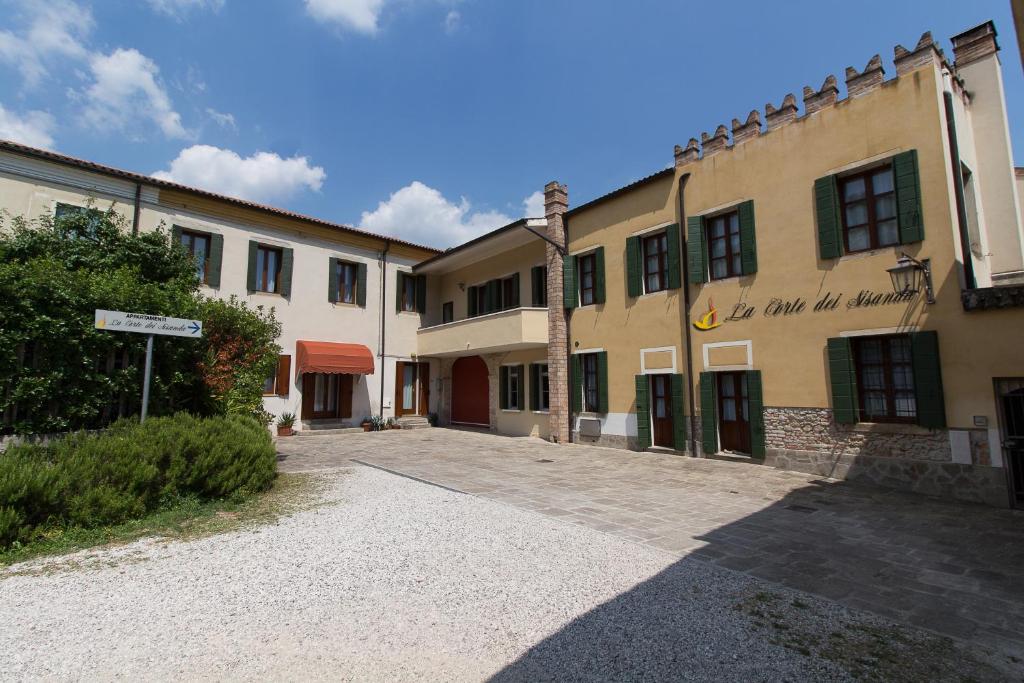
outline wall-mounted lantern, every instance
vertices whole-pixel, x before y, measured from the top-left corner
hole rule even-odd
[[[929,259],[918,260],[902,252],[896,266],[886,270],[890,275],[894,291],[898,294],[915,294],[924,289],[927,303],[931,305],[935,303]]]

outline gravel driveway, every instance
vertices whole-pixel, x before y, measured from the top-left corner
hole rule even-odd
[[[804,632],[889,627],[876,619],[700,562],[687,562],[657,549],[492,501],[452,492],[368,468],[356,467],[323,475],[328,481],[325,503],[267,526],[188,542],[143,541],[122,547],[78,554],[79,566],[44,561],[9,567],[0,577],[0,679],[187,679],[480,680],[495,676],[499,680],[844,680],[851,670],[801,643]],[[948,641],[910,632],[907,646],[939,650],[934,678],[944,678],[963,656]],[[998,677],[986,664],[967,672],[981,679]]]

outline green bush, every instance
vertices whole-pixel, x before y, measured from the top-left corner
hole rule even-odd
[[[9,447],[0,457],[0,548],[31,541],[50,527],[95,527],[109,525],[140,517],[183,496],[210,499],[244,496],[269,488],[276,475],[276,454],[268,431],[255,418],[240,416],[196,417],[183,413],[168,417],[152,418],[141,424],[123,419],[101,434],[78,432],[47,445],[23,444]]]

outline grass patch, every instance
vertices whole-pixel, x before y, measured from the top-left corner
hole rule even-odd
[[[316,495],[322,488],[323,478],[308,474],[279,474],[269,490],[244,499],[232,498],[203,501],[194,496],[181,498],[140,518],[109,526],[89,528],[53,526],[43,531],[36,540],[23,545],[17,544],[0,552],[0,567],[44,556],[63,555],[98,546],[126,544],[144,537],[156,537],[174,540],[188,539],[228,532],[248,526],[270,523],[281,516],[314,506],[320,498]]]

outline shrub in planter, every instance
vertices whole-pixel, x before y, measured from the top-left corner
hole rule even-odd
[[[279,417],[277,423],[277,432],[278,436],[290,436],[294,434],[293,426],[295,421],[295,414],[286,412]]]
[[[256,419],[237,415],[200,419],[185,413],[169,417],[152,418],[142,425],[127,421],[118,422],[101,434],[76,433],[47,445],[22,444],[10,447],[0,460],[0,547],[31,540],[49,526],[97,527],[117,523],[144,515],[169,500],[190,495],[208,499],[242,496],[268,488],[276,477],[276,454],[268,432]]]

